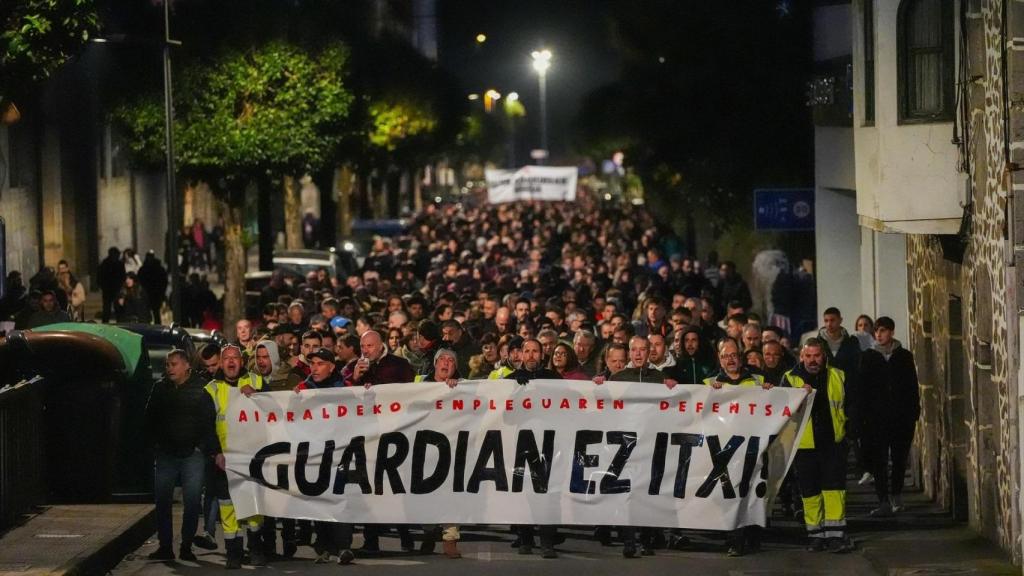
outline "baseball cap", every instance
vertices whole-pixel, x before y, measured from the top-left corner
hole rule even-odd
[[[335,356],[333,352],[329,349],[325,347],[321,347],[313,352],[308,356],[310,360],[314,358],[318,358],[325,362],[334,363],[336,362]]]

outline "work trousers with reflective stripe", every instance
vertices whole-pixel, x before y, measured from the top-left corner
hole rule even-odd
[[[822,447],[798,450],[794,463],[804,508],[804,517],[809,537],[814,538],[840,538],[845,536],[846,527],[845,512],[847,447],[843,444],[833,444]]]
[[[235,509],[230,497],[226,475],[224,471],[217,469],[212,483],[212,487],[218,500],[221,524],[225,541],[242,537],[239,521],[236,517]],[[259,533],[263,523],[263,517],[258,515],[240,520],[245,523],[251,541],[259,540]]]

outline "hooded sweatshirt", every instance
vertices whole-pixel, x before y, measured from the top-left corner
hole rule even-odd
[[[277,343],[272,340],[262,340],[256,345],[256,349],[262,348],[266,349],[271,360],[273,368],[271,375],[265,378],[271,391],[286,390],[291,388],[288,384],[288,376],[291,369],[287,362],[281,362],[279,349]]]

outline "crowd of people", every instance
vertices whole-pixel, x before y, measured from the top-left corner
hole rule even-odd
[[[160,546],[153,559],[173,560],[171,502],[176,484],[183,488],[184,513],[178,558],[193,559],[193,546],[215,550],[218,521],[222,529],[229,568],[265,564],[270,556],[293,557],[300,545],[312,545],[318,562],[350,563],[356,555],[379,555],[382,526],[363,526],[363,548],[352,551],[353,525],[266,518],[236,519],[223,466],[227,396],[233,386],[248,394],[276,389],[311,394],[322,388],[441,382],[456,387],[461,380],[509,379],[524,385],[535,379],[585,380],[599,386],[609,381],[679,385],[790,387],[816,390],[811,419],[780,495],[782,515],[804,519],[812,551],[846,552],[854,546],[845,529],[845,494],[848,450],[853,448],[861,484],[873,483],[879,503],[872,516],[899,514],[907,459],[920,409],[914,357],[895,338],[892,318],[860,316],[849,332],[838,309],[826,308],[820,328],[805,333],[806,319],[787,316],[809,279],[805,271],[777,279],[772,291],[773,311],[764,318],[755,312],[750,288],[733,263],[709,254],[706,261],[678,253],[679,242],[641,206],[597,206],[584,199],[577,203],[524,203],[493,206],[429,205],[402,237],[377,239],[359,272],[339,280],[320,270],[298,280],[276,271],[260,295],[261,316],[237,321],[234,342],[223,348],[206,346],[195,359],[178,350],[167,356],[166,377],[155,386],[148,408],[147,431],[156,451],[155,486]],[[101,321],[160,323],[168,286],[167,270],[152,251],[142,259],[131,249],[111,248],[96,273],[103,300]],[[86,290],[64,260],[55,268],[44,267],[25,284],[19,272],[8,273],[0,318],[19,329],[85,319]],[[213,324],[220,305],[200,271],[217,267],[218,234],[197,221],[183,232],[182,265],[192,269],[182,293],[186,325]],[[660,546],[685,547],[687,538],[678,531],[626,526],[616,529],[626,558],[652,554]],[[560,538],[554,526],[519,526],[514,546],[525,555],[538,546],[543,557],[554,558]],[[459,526],[423,526],[421,551],[433,550],[440,539],[445,556],[458,558]],[[751,526],[729,534],[728,554],[743,555],[759,549],[760,532]],[[410,526],[399,526],[401,550],[416,550]],[[597,526],[594,537],[610,546],[612,529]]]
[[[848,447],[855,447],[865,483],[873,481],[880,504],[872,515],[890,515],[902,511],[901,490],[920,402],[913,356],[892,337],[896,326],[890,318],[858,318],[853,334],[845,329],[839,309],[826,309],[821,330],[808,334],[788,333],[795,325],[783,316],[767,323],[753,311],[750,290],[732,262],[703,261],[665,252],[667,234],[642,207],[606,209],[583,204],[530,203],[493,206],[431,205],[416,219],[407,237],[377,240],[360,273],[338,281],[321,270],[296,283],[276,272],[261,294],[262,317],[237,321],[236,341],[222,348],[207,346],[196,360],[175,352],[167,358],[167,378],[156,386],[150,404],[150,431],[156,447],[156,490],[160,546],[153,559],[173,560],[170,500],[176,478],[184,488],[185,508],[179,558],[193,559],[192,545],[214,549],[218,515],[225,542],[228,569],[241,567],[247,542],[249,564],[261,565],[274,556],[293,557],[299,546],[312,545],[318,562],[350,563],[357,555],[379,555],[382,526],[363,526],[363,548],[352,551],[353,525],[268,518],[237,519],[227,490],[222,454],[227,432],[222,418],[231,386],[248,395],[274,389],[314,395],[319,388],[443,382],[455,387],[463,379],[509,379],[525,385],[534,379],[562,379],[678,385],[789,387],[817,390],[811,416],[781,498],[783,512],[804,519],[811,551],[846,552],[854,545],[846,533],[845,498]],[[686,537],[677,530],[618,527],[625,557],[653,554],[659,546],[686,547]],[[558,532],[554,526],[519,526],[514,546],[524,555],[538,547],[545,558],[557,557]],[[431,551],[441,539],[445,556],[458,558],[458,526],[424,526],[420,551]],[[748,527],[729,534],[727,553],[739,556],[759,549],[759,531]],[[399,526],[401,549],[416,550],[409,526]],[[611,545],[611,529],[598,526],[594,536]],[[199,515],[204,515],[203,529],[197,536]]]

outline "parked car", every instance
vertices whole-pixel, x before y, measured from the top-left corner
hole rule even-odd
[[[314,272],[322,268],[326,270],[329,276],[343,278],[351,271],[345,270],[335,249],[329,250],[295,250],[275,251],[273,255],[274,268],[284,270],[305,278],[309,272]]]

